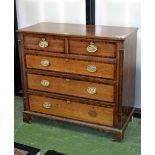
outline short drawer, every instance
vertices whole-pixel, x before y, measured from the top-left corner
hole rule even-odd
[[[72,102],[68,100],[64,101],[66,100],[53,99],[53,98],[30,95],[29,98],[30,111],[38,112],[46,114],[60,116],[73,119],[99,124],[110,126],[113,126],[113,113],[114,111],[112,107],[101,107],[93,105],[81,104],[83,103]]]
[[[89,40],[83,39],[69,39],[69,53],[75,54],[86,55],[93,56],[97,56],[110,57],[112,58],[116,56],[116,43],[114,42],[109,42],[102,40],[93,40],[87,39]]]
[[[52,52],[59,52],[64,53],[65,51],[65,42],[64,38],[62,38],[51,36],[45,35],[29,34],[25,34],[24,37],[24,47],[25,49],[40,50]]]
[[[60,78],[48,76],[32,74],[28,74],[28,88],[38,90],[50,92],[62,94],[75,96],[93,99],[97,100],[101,100],[110,102],[114,102],[114,87],[113,85],[101,84],[90,82],[74,80],[70,79]]]
[[[114,64],[101,63],[97,62],[93,62],[78,60],[69,59],[52,57],[40,56],[30,55],[26,55],[26,64],[27,68],[40,69],[51,71],[56,71],[68,73],[72,73],[85,75],[89,76],[100,77],[110,79],[114,79],[114,68],[115,68]]]

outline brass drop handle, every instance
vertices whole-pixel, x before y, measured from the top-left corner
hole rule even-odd
[[[40,63],[41,65],[45,67],[49,66],[50,62],[46,59],[42,59]]]
[[[42,86],[47,87],[51,84],[50,83],[48,80],[42,80],[41,83]]]
[[[45,38],[41,38],[41,40],[39,42],[39,46],[40,48],[44,48],[48,47],[48,43]]]
[[[93,73],[94,71],[95,73],[97,69],[95,65],[88,65],[87,67],[87,71]]]
[[[91,94],[96,94],[96,88],[94,87],[88,87],[87,90],[88,93]]]
[[[51,107],[51,103],[49,102],[44,102],[43,104],[43,108],[48,109],[52,108]]]
[[[96,117],[97,115],[96,111],[92,110],[91,110],[87,113],[92,117]]]
[[[91,53],[95,53],[97,50],[97,48],[93,42],[90,42],[86,49],[87,51],[87,52]]]

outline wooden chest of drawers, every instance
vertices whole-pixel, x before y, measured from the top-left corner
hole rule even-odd
[[[136,55],[136,41],[137,29],[135,28],[112,27],[98,26],[90,26],[75,24],[42,23],[41,23],[29,27],[18,30],[18,38],[20,49],[20,58],[22,77],[24,100],[24,105],[23,120],[28,123],[31,119],[31,116],[45,117],[93,127],[102,130],[114,133],[115,139],[120,140],[123,138],[124,132],[131,117],[134,110],[135,73]]]

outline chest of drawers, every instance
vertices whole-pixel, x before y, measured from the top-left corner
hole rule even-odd
[[[113,133],[116,140],[121,140],[123,137],[125,129],[131,118],[134,108],[135,75],[136,55],[136,41],[137,29],[135,28],[112,27],[98,26],[89,26],[77,24],[40,23],[38,24],[18,30],[18,38],[20,50],[20,59],[22,78],[24,104],[23,119],[25,122],[29,122],[32,116],[36,116],[49,118],[84,125]]]

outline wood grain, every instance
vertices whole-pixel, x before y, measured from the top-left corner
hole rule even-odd
[[[98,38],[114,40],[124,40],[133,33],[137,31],[137,28],[131,27],[121,27],[111,26],[93,25],[78,24],[60,23],[56,23],[43,22],[18,30],[18,32],[30,33],[41,34],[46,34],[60,36],[74,37],[72,36],[81,37]]]
[[[135,88],[136,45],[137,28],[116,27],[110,26],[84,25],[80,24],[50,23],[43,22],[29,27],[18,30],[20,49],[20,58],[24,99],[24,108],[23,117],[24,121],[29,122],[32,116],[44,117],[78,124],[85,125],[107,131],[112,132],[117,140],[122,140],[127,125],[132,116],[134,104]],[[94,53],[89,53],[85,50],[91,41],[97,46],[97,51]],[[45,38],[49,46],[45,48],[40,48],[38,44],[41,38]],[[91,73],[87,71],[87,65],[95,65],[97,70],[96,72]],[[47,102],[47,101],[52,103],[52,107],[48,109],[43,108],[43,102]],[[43,59],[47,59],[50,65],[44,68],[40,63]],[[88,87],[95,87],[97,91],[93,94],[89,94],[87,90]],[[41,85],[41,80],[48,80],[51,84],[46,87]]]
[[[31,89],[39,90],[44,91],[57,93],[69,95],[80,97],[90,98],[92,99],[101,100],[105,101],[114,102],[114,86],[110,85],[103,84],[99,84],[91,82],[80,81],[69,79],[60,78],[47,76],[42,75],[28,74],[28,88]],[[95,87],[96,89],[96,94],[90,94],[87,92],[87,88],[90,87]],[[42,86],[41,83],[42,80],[48,80],[50,83],[51,84],[47,87]]]
[[[67,100],[69,99],[70,101],[86,104],[99,106],[103,107],[101,106],[106,107],[111,107],[115,106],[115,103],[111,102],[101,101],[103,100],[97,100],[85,98],[81,98],[81,96],[79,99],[79,97],[67,95],[54,93],[48,92],[44,92],[42,91],[29,89],[27,92],[27,94],[32,95],[36,95],[48,97],[58,99]]]
[[[110,58],[110,59],[107,57],[94,56],[84,55],[73,54],[63,53],[58,53],[45,51],[33,50],[29,50],[25,49],[24,52],[24,54],[30,54],[43,56],[47,56],[56,57],[65,58],[79,60],[91,61],[105,63],[111,64],[115,64],[117,63],[117,59],[115,58]]]
[[[92,56],[96,56],[111,57],[115,57],[116,53],[116,43],[114,42],[109,42],[102,40],[86,39],[82,39],[73,38],[69,39],[69,53],[74,54],[87,55]],[[89,53],[86,49],[89,45],[90,41],[91,43],[92,41],[97,48],[97,51],[93,53]]]
[[[122,115],[123,113],[122,122],[123,124],[127,122],[126,121],[131,113],[131,112],[134,108],[135,102],[135,85],[136,67],[136,59],[137,37],[136,38],[137,34],[135,33],[131,35],[127,38],[124,43],[124,51],[122,61],[123,61],[122,70],[122,102],[121,100],[122,106]]]
[[[98,107],[98,106],[83,104],[75,102],[68,102],[64,100],[60,100],[51,98],[38,96],[32,95],[30,95],[29,98],[30,110],[35,112],[39,112],[47,114],[59,116],[66,117],[78,120],[81,120],[98,124],[102,124],[110,126],[114,125],[113,124],[113,108]],[[47,109],[43,107],[43,105],[45,102],[49,102],[51,104],[51,108]],[[97,115],[94,115],[95,114]]]
[[[27,49],[39,50],[44,51],[55,52],[59,52],[64,53],[65,51],[65,39],[61,37],[62,38],[50,36],[45,35],[31,34],[27,34],[25,35],[24,36],[24,48]],[[39,47],[39,41],[41,41],[41,38],[45,38],[45,39],[48,43],[48,47],[44,48]]]
[[[110,79],[114,79],[114,66],[113,64],[101,63],[90,61],[92,62],[86,61],[77,60],[61,58],[51,57],[42,56],[30,55],[26,55],[26,64],[27,68],[42,69],[42,70],[55,71],[69,73],[71,73],[85,75],[96,77],[100,77]],[[89,72],[86,67],[90,65],[95,65],[97,70],[95,71],[97,72]],[[50,65],[45,67],[41,65],[41,61],[43,60],[48,60]]]

